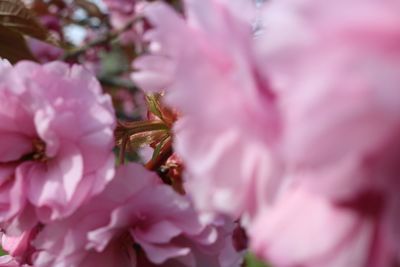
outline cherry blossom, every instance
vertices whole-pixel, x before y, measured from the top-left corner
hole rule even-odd
[[[113,131],[115,120],[109,96],[102,94],[100,86],[89,72],[78,66],[69,67],[65,64],[57,62],[41,65],[29,62],[21,62],[13,67],[3,64],[0,68],[0,98],[2,103],[0,110],[1,125],[0,130],[1,141],[0,148],[1,183],[0,188],[2,205],[0,213],[1,220],[9,229],[18,229],[34,225],[36,216],[41,223],[70,215],[89,198],[101,192],[114,175],[114,157],[112,153],[113,141]]]
[[[37,267],[54,266],[96,266],[100,263],[107,266],[136,266],[137,261],[143,261],[155,266],[176,262],[185,266],[202,266],[201,262],[210,261],[210,266],[232,267],[240,265],[240,254],[233,250],[232,241],[226,242],[231,230],[225,227],[226,224],[205,226],[201,224],[195,212],[187,198],[178,194],[170,187],[162,183],[161,179],[141,166],[132,163],[119,168],[115,178],[100,195],[94,198],[67,219],[50,223],[40,233],[34,243],[39,252],[34,263]],[[220,258],[220,252],[225,249],[229,258]]]
[[[139,58],[133,65],[139,70],[133,73],[132,78],[146,91],[166,90],[166,102],[172,107],[178,110],[180,117],[174,128],[176,152],[185,162],[188,191],[193,197],[197,207],[206,215],[221,213],[229,214],[234,217],[246,213],[252,216],[256,211],[258,205],[273,198],[280,183],[279,157],[274,145],[280,139],[280,116],[276,104],[275,92],[269,86],[266,76],[262,76],[256,53],[250,24],[219,1],[185,1],[186,20],[162,3],[155,3],[143,11],[155,29],[147,33],[147,38],[151,41],[150,48],[151,54]]]

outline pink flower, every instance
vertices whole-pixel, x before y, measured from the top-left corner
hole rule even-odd
[[[115,28],[123,28],[129,21],[133,16],[135,10],[136,0],[103,0],[103,3],[107,6],[109,13],[110,11],[111,22]]]
[[[138,254],[137,257],[137,265],[141,267],[154,267],[152,266],[168,267],[172,266],[177,267],[200,267],[204,266],[213,267],[236,267],[241,266],[243,260],[244,252],[239,253],[233,248],[232,241],[232,223],[223,220],[222,225],[214,224],[207,225],[199,235],[191,237],[181,235],[174,239],[174,242],[183,246],[190,247],[190,253],[185,255],[169,259],[161,264],[155,264],[149,261],[144,255]]]
[[[254,26],[253,24],[255,23],[258,15],[257,2],[258,0],[253,1],[253,0],[250,1],[246,0],[213,0],[222,4],[234,15],[238,17],[250,25]]]
[[[32,241],[36,236],[41,227],[36,227],[32,229],[24,232],[19,236],[12,236],[5,234],[2,235],[1,240],[1,248],[16,260],[23,263],[32,263],[32,256],[35,252],[35,248],[31,244]]]
[[[266,24],[264,53],[265,69],[279,96],[283,120],[282,155],[288,175],[294,184],[301,183],[301,188],[289,188],[273,206],[265,209],[249,227],[252,239],[251,246],[265,259],[270,259],[279,266],[393,266],[399,262],[399,204],[398,191],[400,187],[399,176],[400,142],[398,136],[400,125],[399,63],[400,53],[399,1],[329,1],[321,2],[309,0],[301,1],[283,0],[269,3],[266,8],[265,19]]]
[[[58,59],[62,56],[64,51],[59,47],[54,46],[36,39],[32,38],[28,38],[27,43],[35,58],[39,60],[39,62],[44,63],[54,61]],[[43,14],[39,17],[41,24],[47,28],[50,32],[52,36],[58,40],[63,40],[63,35],[61,22],[59,18],[56,14]]]
[[[197,205],[203,211],[227,213],[234,216],[249,213],[250,245],[265,259],[270,259],[279,266],[390,266],[396,260],[400,242],[399,219],[399,146],[399,59],[400,23],[398,14],[400,2],[390,0],[377,2],[372,0],[337,1],[287,0],[270,2],[265,8],[265,38],[253,40],[243,24],[217,1],[186,1],[186,21],[161,4],[152,5],[145,12],[155,29],[148,33],[151,55],[140,58],[134,65],[140,70],[132,78],[147,91],[166,90],[166,101],[180,112],[181,117],[175,126],[175,148],[187,167],[187,183]]]
[[[21,265],[12,257],[8,255],[6,256],[1,256],[0,259],[0,267],[28,267],[28,265]]]
[[[107,183],[112,179],[114,170],[113,143],[113,131],[115,120],[110,97],[101,93],[101,87],[92,75],[79,66],[68,67],[66,64],[57,62],[41,66],[30,62],[20,62],[15,67],[0,65],[0,118],[1,122],[0,133],[0,199],[2,203],[0,211],[0,220],[17,228],[31,221],[37,216],[43,222],[64,217],[71,214],[88,199],[102,191]]]
[[[102,0],[107,7],[109,12],[110,20],[112,27],[119,30],[124,28],[130,23],[132,23],[137,13],[140,13],[142,9],[146,4],[144,1],[128,0]],[[135,23],[130,29],[123,32],[119,37],[122,42],[126,44],[136,42],[138,46],[141,39],[141,34],[143,30],[144,25],[139,23]]]
[[[208,0],[199,2],[189,0],[185,2],[187,22],[163,3],[155,3],[143,11],[154,27],[146,36],[152,42],[150,46],[151,54],[138,59],[133,65],[140,70],[131,76],[144,90],[151,91],[166,89],[166,100],[170,106],[177,109],[181,116],[174,129],[176,151],[185,163],[187,185],[197,207],[210,215],[221,212],[237,217],[244,212],[253,215],[258,205],[272,198],[279,183],[279,159],[273,155],[275,151],[274,145],[280,138],[280,122],[274,93],[267,82],[266,77],[262,76],[258,64],[250,25],[239,16],[235,16],[227,7],[218,1]]]
[[[356,194],[372,189],[383,192],[390,198],[395,188],[399,188],[398,175],[400,169],[394,164],[399,158],[396,148],[400,145],[397,137],[400,124],[399,62],[400,52],[396,44],[400,41],[400,19],[397,14],[400,9],[400,1],[330,1],[322,3],[315,1],[297,1],[285,0],[271,3],[266,8],[265,18],[268,28],[265,33],[265,70],[269,72],[272,83],[279,88],[284,127],[283,157],[291,175],[306,182],[308,186],[313,192],[339,199],[352,199]]]
[[[48,224],[33,243],[39,252],[34,263],[36,267],[55,266],[100,266],[145,266],[137,263],[143,261],[152,266],[166,264],[171,261],[180,262],[186,266],[193,266],[202,267],[195,261],[188,261],[194,253],[195,245],[209,247],[212,255],[218,259],[219,253],[226,245],[218,245],[219,250],[211,250],[211,246],[216,245],[217,239],[229,236],[228,231],[221,236],[212,226],[206,227],[201,225],[196,214],[187,198],[178,194],[170,187],[162,183],[161,179],[141,166],[132,163],[119,168],[116,176],[103,192],[81,208],[69,218]],[[222,266],[231,267],[240,265],[220,265],[218,260],[214,265],[206,265],[218,267]]]
[[[272,3],[266,7],[265,17],[269,26],[264,37],[270,41],[265,41],[267,53],[265,60],[266,69],[271,71],[271,80],[279,84],[284,92],[283,108],[285,115],[286,152],[288,159],[296,165],[318,165],[322,167],[354,154],[368,153],[380,147],[390,136],[399,124],[398,105],[400,98],[397,88],[398,78],[398,60],[400,52],[395,45],[400,39],[400,18],[396,15],[400,7],[400,2],[396,1],[330,1],[323,3],[316,1],[295,1],[287,0]]]
[[[137,186],[129,192],[130,196],[125,202],[114,209],[111,213],[110,222],[105,226],[90,232],[88,236],[93,247],[100,251],[104,249],[111,240],[113,238],[126,232],[132,236],[133,240],[142,247],[151,261],[155,263],[162,263],[168,258],[188,254],[191,249],[170,244],[171,239],[181,234],[196,235],[203,229],[197,220],[197,216],[187,200],[176,193],[169,186],[162,184],[162,180],[150,173],[148,173],[141,167],[134,165],[120,168],[118,175],[124,178],[115,178],[124,182],[122,186],[126,186],[127,178],[135,175],[135,182],[130,183]],[[112,194],[116,194],[119,190],[114,189]]]
[[[63,52],[63,50],[59,48],[33,38],[29,38],[31,39],[28,39],[28,44],[30,49],[34,55],[39,61],[43,63],[53,61],[58,59],[62,56]]]
[[[372,192],[364,195],[351,202],[334,203],[329,200],[308,192],[301,187],[292,187],[279,199],[277,204],[261,213],[254,221],[250,228],[251,248],[259,256],[271,262],[275,266],[293,267],[297,266],[318,267],[322,266],[327,267],[363,267],[367,266],[376,267],[382,267],[393,266],[397,256],[390,237],[386,225],[381,223],[381,218],[385,216],[382,212],[382,197]]]

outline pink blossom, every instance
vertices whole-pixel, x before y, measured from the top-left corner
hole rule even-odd
[[[227,222],[223,222],[223,225],[213,224],[208,225],[199,235],[191,237],[180,236],[174,240],[174,242],[190,247],[191,251],[189,254],[182,256],[170,259],[161,264],[155,264],[149,261],[147,258],[140,254],[137,255],[137,264],[141,267],[155,267],[153,266],[168,267],[172,266],[177,267],[186,267],[190,266],[197,267],[207,266],[214,267],[236,267],[241,266],[243,260],[244,250],[240,253],[233,248],[232,241],[232,223]]]
[[[119,30],[124,28],[130,23],[132,23],[137,13],[140,13],[142,9],[146,4],[144,1],[128,0],[103,0],[104,4],[108,7],[109,14],[112,27]],[[143,25],[139,23],[135,23],[130,29],[123,32],[119,37],[121,41],[125,44],[135,42],[139,44],[141,38],[140,37],[143,30]]]
[[[28,267],[28,265],[21,265],[12,257],[8,255],[6,256],[1,256],[0,259],[0,267]]]
[[[254,47],[254,41],[250,25],[239,16],[235,16],[226,6],[218,1],[211,0],[201,1],[187,0],[185,4],[186,21],[163,3],[155,3],[143,11],[155,29],[146,35],[150,42],[151,55],[139,58],[133,65],[140,71],[134,73],[132,77],[144,90],[151,91],[166,90],[167,103],[178,110],[181,116],[174,128],[175,140],[175,149],[186,165],[187,173],[186,178],[189,191],[199,209],[211,215],[217,211],[235,216],[245,212],[251,215],[256,211],[258,204],[272,198],[279,183],[279,158],[271,155],[276,154],[274,146],[280,135],[280,127],[279,114],[276,108],[274,93],[268,85],[266,77],[261,75]]]
[[[400,52],[395,45],[399,40],[400,33],[399,18],[396,13],[400,8],[400,1],[330,1],[323,3],[316,1],[288,1],[273,2],[267,6],[265,16],[269,27],[264,37],[270,41],[265,41],[267,53],[265,60],[266,69],[271,71],[271,80],[278,83],[284,91],[283,111],[285,109],[287,156],[297,165],[318,165],[323,167],[353,154],[367,153],[377,149],[387,140],[399,124],[398,102],[400,98],[397,88],[398,78],[398,60]]]
[[[399,1],[331,1],[326,2],[285,0],[269,2],[265,9],[265,36],[254,41],[240,21],[216,1],[186,1],[186,21],[161,4],[151,5],[145,12],[155,29],[148,33],[151,55],[140,58],[135,64],[139,71],[132,78],[147,91],[166,90],[167,103],[179,110],[181,116],[174,129],[176,151],[186,164],[189,189],[198,207],[204,211],[227,213],[236,216],[246,212],[252,217],[248,224],[251,235],[250,245],[265,259],[270,259],[279,266],[389,266],[396,260],[400,237],[398,228],[399,152],[398,132],[399,126],[399,61],[398,44],[400,32],[398,11],[400,7]],[[280,187],[282,179],[289,183],[301,183],[301,189],[294,189],[287,185]],[[279,198],[273,202],[277,188]]]
[[[213,0],[220,3],[224,5],[233,15],[238,17],[249,25],[253,25],[256,21],[258,14],[257,3],[256,5],[257,0],[224,0]]]
[[[32,263],[32,255],[35,251],[35,249],[31,243],[36,236],[41,227],[36,227],[32,229],[24,232],[18,236],[12,236],[5,234],[2,235],[1,240],[1,247],[4,251],[15,259],[19,262],[26,263]]]
[[[302,184],[300,189],[289,188],[273,206],[265,209],[249,227],[252,239],[251,246],[265,259],[270,259],[279,266],[393,266],[397,263],[400,240],[398,223],[399,219],[399,158],[400,96],[398,88],[399,78],[399,48],[400,32],[398,12],[400,8],[400,1],[329,1],[321,2],[309,0],[301,1],[286,0],[271,2],[266,6],[265,21],[266,25],[264,50],[265,70],[270,76],[270,80],[279,95],[283,121],[282,154],[288,176],[292,182]]]
[[[107,6],[109,13],[110,11],[111,22],[115,28],[123,28],[129,21],[134,13],[135,9],[136,0],[103,0],[103,3]]]
[[[63,50],[59,48],[36,39],[30,38],[29,40],[28,38],[28,43],[29,47],[33,54],[39,61],[43,63],[52,61],[56,60],[62,56],[63,52]]]
[[[284,130],[283,154],[289,169],[299,179],[307,180],[308,185],[314,192],[342,199],[351,199],[355,194],[372,188],[389,192],[398,187],[397,174],[399,169],[392,163],[399,157],[394,148],[399,146],[397,136],[400,125],[400,96],[398,88],[400,51],[396,45],[400,40],[399,15],[400,1],[330,1],[322,3],[315,1],[295,1],[287,0],[274,2],[267,5],[265,20],[269,26],[265,33],[265,70],[269,71],[270,79],[280,93],[281,108],[283,112]]]
[[[27,43],[29,47],[36,59],[37,59],[42,63],[44,63],[56,60],[62,56],[63,52],[61,48],[55,46],[33,38],[28,38]],[[39,17],[42,24],[44,26],[49,30],[53,38],[60,40],[63,38],[62,28],[60,19],[56,15],[46,14],[48,15],[43,15]]]
[[[187,198],[178,194],[170,187],[162,183],[161,179],[141,166],[133,163],[119,168],[116,176],[102,193],[83,206],[69,218],[48,224],[38,236],[34,243],[39,252],[34,263],[37,267],[54,266],[100,266],[136,266],[137,261],[143,261],[153,267],[171,262],[179,262],[185,266],[194,266],[201,267],[197,261],[196,254],[206,258],[207,253],[200,253],[194,246],[204,247],[201,251],[206,251],[217,259],[212,266],[221,267],[231,267],[240,265],[221,265],[218,259],[221,250],[226,247],[225,243],[217,244],[217,240],[226,238],[230,234],[226,232],[222,235],[215,229],[211,226],[205,227],[200,223],[196,214]]]
[[[250,228],[251,248],[257,255],[272,262],[273,266],[280,266],[291,267],[298,266],[317,267],[321,266],[328,267],[363,267],[367,266],[376,267],[382,267],[393,266],[396,257],[396,252],[391,243],[386,225],[381,223],[382,213],[382,204],[380,196],[373,193],[366,194],[351,202],[334,203],[329,200],[309,192],[299,187],[293,187],[283,194],[277,204],[259,214]]]
[[[37,217],[43,222],[70,215],[89,198],[103,190],[105,186],[113,177],[114,158],[112,153],[113,141],[113,131],[115,120],[109,96],[102,94],[100,86],[92,75],[79,66],[69,67],[65,64],[56,62],[41,66],[30,62],[21,62],[13,67],[0,65],[0,119],[2,123],[0,129],[1,142],[0,147],[0,199],[1,203],[0,218],[4,225],[11,223],[12,228],[18,228]]]

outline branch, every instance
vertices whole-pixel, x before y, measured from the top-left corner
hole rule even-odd
[[[68,59],[73,59],[79,56],[84,53],[88,50],[94,47],[99,46],[106,44],[115,39],[122,33],[128,30],[138,21],[142,20],[142,19],[141,15],[135,18],[135,19],[128,23],[122,28],[118,30],[114,31],[112,31],[99,38],[92,41],[80,47],[65,52],[61,59],[62,60],[64,61]]]
[[[127,79],[118,78],[118,77],[99,76],[97,77],[101,84],[107,86],[111,87],[122,88],[127,89],[131,91],[138,91],[138,89],[133,82]]]

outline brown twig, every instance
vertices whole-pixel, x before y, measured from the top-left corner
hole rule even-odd
[[[143,18],[139,16],[135,18],[135,19],[128,23],[122,28],[118,30],[110,32],[101,37],[90,42],[80,47],[65,52],[63,56],[62,55],[61,60],[64,60],[73,59],[84,53],[88,50],[94,47],[99,46],[106,44],[115,39],[121,34],[126,31],[130,29],[135,23],[143,19]]]

